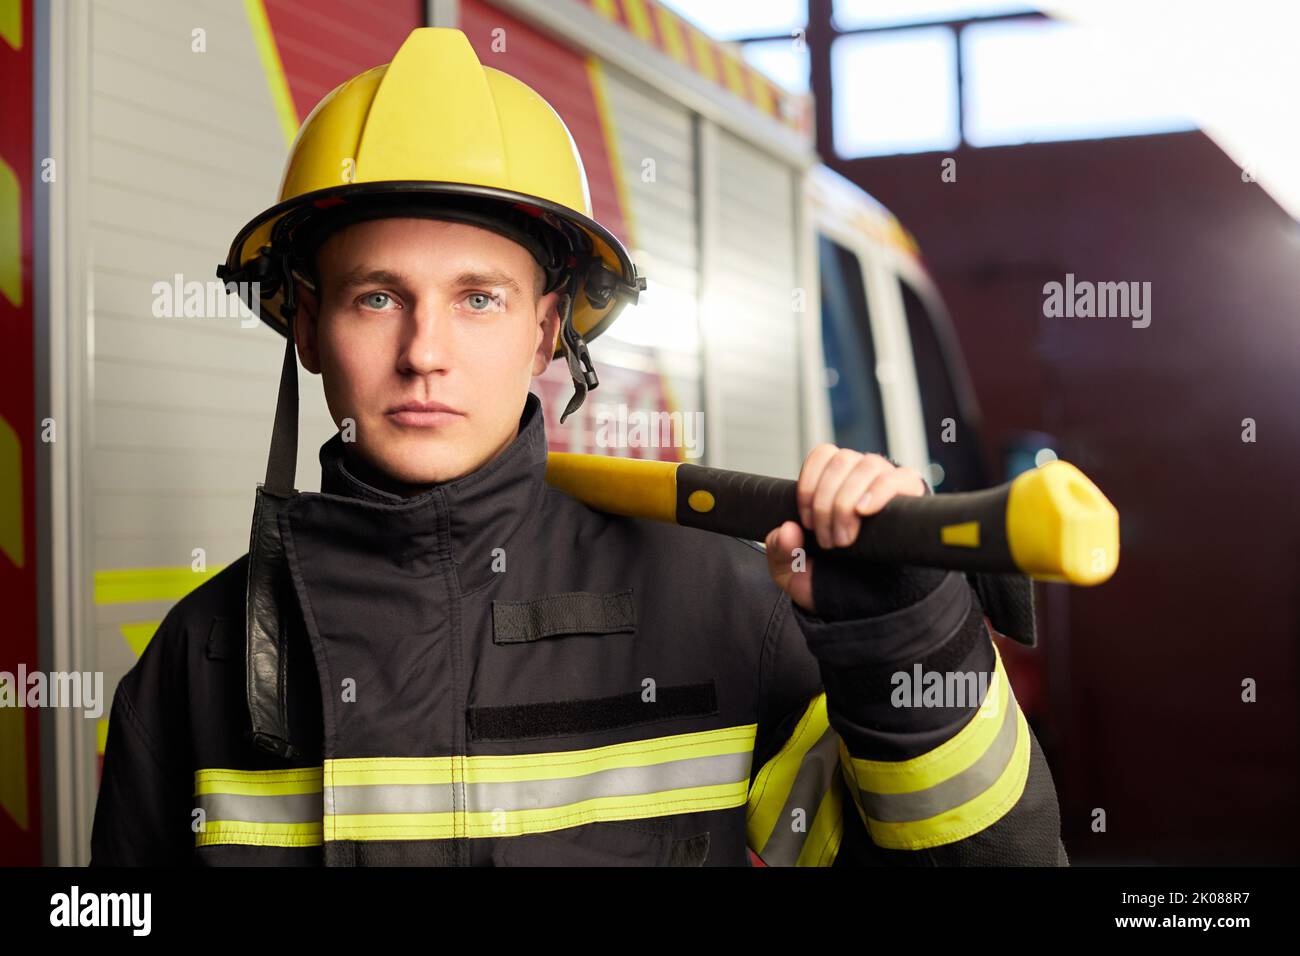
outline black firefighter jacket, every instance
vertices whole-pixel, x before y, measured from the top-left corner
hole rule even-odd
[[[174,606],[115,694],[92,837],[92,865],[821,865],[1064,864],[1057,798],[1049,768],[1007,682],[975,593],[960,574],[851,565],[818,557],[814,577],[818,616],[804,614],[772,581],[760,546],[733,537],[598,512],[545,483],[547,444],[539,400],[529,393],[515,442],[477,471],[404,500],[364,484],[346,469],[338,435],[321,448],[322,492],[298,494],[280,517],[293,624],[276,681],[297,753],[284,759],[252,745],[245,639],[246,554]],[[982,706],[898,706],[896,673],[980,672],[992,680]]]

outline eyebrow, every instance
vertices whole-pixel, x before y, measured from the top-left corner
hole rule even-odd
[[[342,275],[339,280],[339,289],[347,289],[364,285],[377,285],[402,286],[406,284],[405,277],[397,273],[384,269],[374,269],[356,268]]]
[[[522,295],[522,290],[517,282],[509,275],[498,270],[491,270],[484,272],[469,271],[463,272],[456,277],[455,283],[458,287],[477,286],[500,286],[511,290],[518,295]]]
[[[349,271],[339,278],[339,288],[346,290],[358,286],[371,285],[406,286],[406,278],[401,274],[385,269],[367,269],[363,267]],[[509,275],[499,270],[477,271],[470,270],[461,273],[455,277],[454,284],[459,288],[474,286],[500,286],[511,290],[518,295],[522,295],[522,290],[517,282]]]

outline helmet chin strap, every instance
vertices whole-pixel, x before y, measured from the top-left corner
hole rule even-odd
[[[288,576],[278,516],[298,493],[294,487],[298,439],[299,397],[293,320],[295,308],[292,292],[287,290],[283,312],[288,329],[265,482],[258,488],[250,538],[245,617],[246,657],[245,688],[250,717],[249,736],[257,748],[286,759],[302,755],[301,747],[291,740],[288,712],[288,639],[297,603]]]
[[[575,390],[560,418],[561,424],[583,404],[587,391],[596,388],[599,383],[585,340],[572,324],[572,316],[581,277],[579,269],[573,269],[569,278],[560,333],[561,341]]]
[[[299,414],[299,397],[295,343],[292,323],[283,358],[280,384],[264,487],[270,493],[282,497],[286,497],[296,493],[295,486]]]
[[[281,497],[289,497],[295,494],[296,464],[298,444],[299,406],[295,330],[298,302],[296,278],[288,257],[283,255],[279,260],[280,280],[283,294],[280,312],[287,329],[286,341],[264,487],[268,493]]]

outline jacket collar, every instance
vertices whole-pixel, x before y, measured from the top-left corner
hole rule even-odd
[[[446,541],[457,568],[463,590],[485,583],[491,575],[492,549],[505,546],[524,522],[538,511],[544,492],[548,447],[540,398],[529,391],[520,418],[518,435],[506,449],[471,473],[449,481],[433,484],[413,497],[403,497],[366,483],[348,468],[341,434],[336,434],[320,448],[321,496],[365,502],[365,511],[383,519],[385,532],[374,539],[392,547],[393,517],[407,535],[427,542],[437,527],[445,523],[446,535],[436,534],[440,549]]]

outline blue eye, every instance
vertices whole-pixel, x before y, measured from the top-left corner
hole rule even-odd
[[[486,293],[476,292],[466,296],[466,301],[470,302],[472,311],[488,311],[499,304],[498,299],[494,296]]]
[[[388,293],[382,292],[375,292],[364,295],[361,300],[365,306],[372,309],[381,310],[393,300]]]

